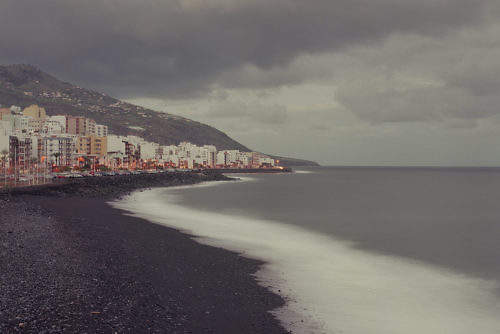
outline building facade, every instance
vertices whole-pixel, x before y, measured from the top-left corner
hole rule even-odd
[[[91,135],[95,135],[96,123],[94,120],[85,117],[79,116],[66,116],[66,133],[75,135],[86,136]]]
[[[9,159],[11,168],[21,169],[27,169],[32,157],[32,140],[30,137],[22,136],[9,136],[9,151],[10,155]]]
[[[74,162],[75,158],[76,148],[75,141],[75,137],[67,135],[51,135],[37,138],[37,153],[39,161],[46,161],[59,166],[70,166]]]
[[[92,135],[89,136],[78,136],[77,139],[76,149],[78,154],[85,155],[89,156],[102,157],[107,154],[107,137],[99,137]]]
[[[108,135],[108,127],[104,125],[97,124],[95,127],[95,132],[94,134],[98,137],[107,137]]]
[[[47,118],[46,111],[44,108],[37,105],[31,105],[23,110],[22,113],[25,116],[31,117],[36,120],[43,119]]]

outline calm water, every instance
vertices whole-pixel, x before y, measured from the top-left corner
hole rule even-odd
[[[258,274],[263,283],[283,292],[290,300],[289,305],[276,313],[287,326],[300,332],[357,333],[500,333],[500,296],[498,288],[500,277],[500,169],[340,168],[314,168],[288,175],[247,175],[242,182],[169,189],[159,189],[135,194],[118,204],[147,219],[189,231],[201,237],[201,241],[239,251],[248,256],[264,259],[270,264]]]

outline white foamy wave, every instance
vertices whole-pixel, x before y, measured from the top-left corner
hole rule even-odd
[[[242,181],[247,182],[252,182],[257,181],[257,179],[253,177],[248,176],[234,175],[235,174],[231,175],[232,174],[226,176]],[[211,185],[212,184],[211,180],[210,182],[206,182]],[[227,181],[217,181],[220,182],[226,182],[227,184]]]
[[[297,174],[314,174],[314,172],[306,170],[294,170],[294,173]]]
[[[286,224],[194,210],[177,204],[179,198],[169,193],[168,189],[155,189],[148,191],[135,193],[113,205],[148,220],[180,229],[198,236],[200,242],[237,251],[249,257],[265,260],[267,263],[258,274],[260,282],[285,296],[289,300],[286,306],[274,312],[285,326],[297,333],[309,333],[396,334],[449,333],[500,333],[500,305],[495,295],[496,283],[464,276],[425,264],[396,257],[373,254],[354,248],[351,244]]]

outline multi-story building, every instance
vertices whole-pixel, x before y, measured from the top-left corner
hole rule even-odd
[[[241,166],[245,168],[251,167],[251,163],[252,159],[251,160],[252,153],[250,152],[240,152],[237,159]]]
[[[173,145],[169,145],[167,146],[161,146],[157,152],[159,153],[158,158],[160,162],[171,166],[176,166],[178,165],[177,146]]]
[[[118,152],[125,153],[125,146],[124,141],[126,141],[127,137],[123,136],[113,135],[109,135],[107,138],[107,148],[109,152]]]
[[[140,158],[144,160],[150,160],[155,159],[156,155],[157,155],[157,151],[159,147],[159,144],[151,142],[145,141],[141,141],[141,142],[137,144],[140,146]]]
[[[213,145],[204,145],[202,149],[203,149],[204,160],[206,160],[206,162],[203,166],[214,168],[216,164],[217,158],[217,150],[215,146]]]
[[[141,160],[141,148],[140,144],[135,145],[128,141],[124,141],[125,149],[125,155],[124,162],[128,164],[129,167],[134,164]]]
[[[32,139],[28,136],[18,135],[20,136],[10,136],[9,139],[10,166],[20,170],[27,168],[30,161],[32,157]]]
[[[76,149],[79,154],[88,155],[86,156],[103,157],[107,152],[107,137],[99,137],[92,135],[88,136],[78,136],[77,139]]]
[[[51,116],[47,117],[47,120],[54,121],[58,122],[60,125],[62,129],[62,133],[66,133],[66,116],[62,115],[58,115],[54,116]]]
[[[108,135],[108,127],[104,125],[96,124],[95,128],[95,132],[94,134],[98,137],[107,137]]]
[[[11,115],[11,111],[10,108],[0,108],[0,122],[3,118],[5,114],[6,117],[7,115]]]
[[[61,134],[65,133],[65,129],[59,121],[51,119],[46,119],[41,123],[40,128],[40,132],[38,133],[47,134]]]
[[[226,166],[233,166],[238,165],[238,158],[240,155],[240,151],[238,150],[225,150],[223,151],[219,151],[217,154],[217,165]]]
[[[27,133],[32,134],[59,134],[64,133],[64,129],[62,125],[57,121],[47,118],[45,119],[29,119],[28,124],[29,124]]]
[[[9,142],[9,138],[12,133],[11,121],[6,121],[0,120],[0,152],[4,151],[8,151],[10,143]]]
[[[34,119],[30,116],[26,116],[22,115],[12,114],[10,117],[13,131],[20,134],[29,134],[32,128],[30,125],[33,120]]]
[[[38,137],[37,140],[38,161],[47,161],[56,164],[60,166],[69,166],[73,163],[76,149],[75,145],[76,143],[76,137],[69,135],[52,135],[50,136]]]
[[[66,133],[76,135],[84,136],[95,135],[96,122],[94,120],[90,119],[80,116],[66,116]]]
[[[259,167],[264,166],[271,167],[275,166],[275,160],[264,154],[256,152],[251,152],[251,163],[252,167]]]
[[[274,167],[275,165],[275,160],[272,158],[265,156],[267,157],[262,157],[260,160],[260,166],[265,167]]]
[[[37,105],[31,105],[23,110],[22,113],[24,116],[28,116],[31,117],[36,120],[43,119],[45,119],[47,117],[46,112],[44,108]]]

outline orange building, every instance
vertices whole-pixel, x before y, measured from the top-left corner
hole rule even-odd
[[[23,110],[23,112],[22,112],[24,116],[29,116],[31,117],[35,120],[39,120],[47,118],[46,111],[44,108],[37,105],[31,105]]]
[[[107,137],[97,137],[93,135],[88,136],[81,136],[77,138],[77,152],[80,154],[84,154],[90,156],[95,156],[102,157],[107,154]]]
[[[5,115],[10,115],[11,113],[11,112],[10,108],[0,108],[0,120],[2,120]]]

